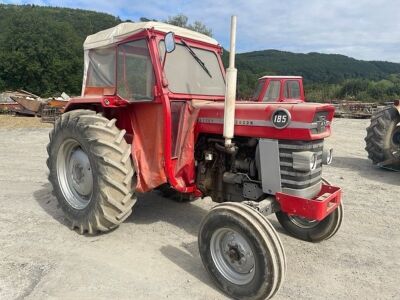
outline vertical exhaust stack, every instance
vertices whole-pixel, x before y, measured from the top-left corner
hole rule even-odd
[[[231,16],[231,35],[230,46],[229,65],[226,71],[226,90],[225,94],[224,117],[224,126],[223,135],[225,139],[225,148],[233,148],[232,140],[234,136],[235,105],[236,97],[237,75],[237,70],[235,67],[235,59],[236,37],[236,16]]]

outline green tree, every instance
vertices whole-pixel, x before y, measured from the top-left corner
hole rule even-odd
[[[110,15],[81,10],[44,7],[27,5],[20,6],[16,5],[0,5],[0,91],[6,89],[24,89],[43,96],[48,96],[60,93],[64,91],[69,94],[74,95],[80,94],[83,66],[83,57],[82,44],[87,35],[117,25],[122,20]]]
[[[194,21],[194,23],[190,24],[187,22],[189,21],[188,17],[182,14],[178,14],[178,15],[170,17],[166,20],[163,22],[173,25],[189,29],[195,31],[196,31],[209,36],[212,37],[212,30],[206,26],[206,25],[199,21]]]

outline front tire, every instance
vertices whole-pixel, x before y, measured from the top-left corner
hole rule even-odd
[[[205,267],[220,289],[230,296],[236,299],[268,299],[274,296],[280,288],[283,282],[286,270],[286,259],[282,244],[275,230],[266,218],[258,212],[243,204],[226,202],[215,207],[208,213],[201,223],[198,240],[200,254]]]
[[[47,147],[48,155],[49,180],[53,187],[53,192],[66,216],[71,222],[72,229],[77,228],[80,234],[86,233],[93,234],[99,231],[106,232],[117,227],[131,214],[136,199],[133,189],[133,181],[134,170],[130,154],[131,149],[124,139],[125,130],[119,130],[115,125],[116,119],[110,120],[90,110],[75,110],[64,114],[56,121],[53,129],[50,134],[50,141]]]
[[[309,220],[305,218],[293,216],[287,214],[281,211],[276,212],[276,216],[279,222],[285,230],[289,232],[293,236],[301,240],[312,242],[320,242],[329,239],[335,235],[341,227],[344,215],[344,211],[343,202],[341,202],[339,206],[330,214],[324,219],[320,221],[313,220]],[[323,178],[322,179],[324,184],[330,185],[330,182]]]
[[[276,216],[279,222],[285,230],[289,232],[293,236],[297,238],[305,241],[314,242],[320,242],[328,239],[334,236],[337,232],[341,226],[343,218],[344,213],[343,204],[341,203],[335,210],[324,219],[320,221],[313,220],[309,220],[301,217],[292,216],[281,211],[276,212]]]

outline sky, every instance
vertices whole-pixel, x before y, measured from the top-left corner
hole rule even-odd
[[[32,4],[86,9],[109,13],[118,16],[124,20],[128,19],[136,21],[141,17],[146,17],[150,19],[164,20],[171,16],[181,13],[189,17],[189,22],[199,20],[212,29],[214,37],[225,47],[229,48],[229,38],[230,16],[234,14],[238,17],[237,40],[237,52],[244,52],[269,49],[304,53],[313,52],[342,54],[362,60],[382,60],[400,62],[400,0],[392,0],[271,0],[203,0],[199,1],[187,0],[165,0],[161,1],[149,0],[97,0],[66,0],[0,1],[0,3],[21,4]]]

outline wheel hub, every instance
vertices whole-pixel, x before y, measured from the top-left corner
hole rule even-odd
[[[210,244],[211,255],[216,266],[220,273],[228,280],[235,284],[242,285],[249,283],[254,278],[255,262],[253,252],[249,244],[243,236],[236,231],[226,228],[221,228],[213,233]]]
[[[73,139],[68,139],[62,143],[59,149],[57,157],[57,175],[60,188],[67,202],[75,209],[84,209],[89,204],[93,191],[93,176],[90,161],[88,156],[77,141]]]
[[[70,174],[71,176],[71,183],[73,188],[81,195],[86,196],[90,194],[92,190],[93,183],[93,179],[90,163],[87,155],[79,148],[75,150],[71,156],[69,165],[71,166]]]
[[[231,263],[238,262],[239,262],[241,258],[243,255],[244,254],[240,253],[237,245],[232,246],[230,245],[229,251],[225,253],[229,256]]]

